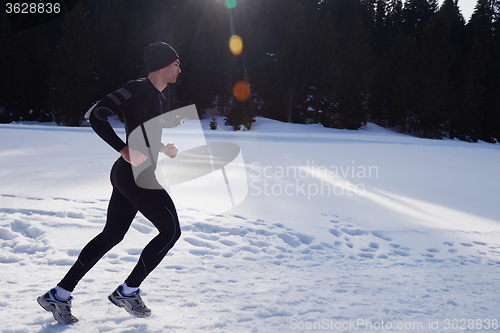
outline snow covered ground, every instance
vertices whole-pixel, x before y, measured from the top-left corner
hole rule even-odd
[[[182,237],[160,265],[142,285],[143,297],[153,314],[149,319],[137,319],[111,304],[106,298],[128,275],[144,246],[156,233],[154,227],[139,214],[124,241],[108,253],[81,281],[74,293],[73,312],[81,321],[69,327],[55,325],[51,314],[39,307],[35,299],[56,284],[74,262],[83,246],[103,228],[111,187],[108,180],[110,167],[118,155],[88,128],[68,128],[35,124],[0,124],[0,319],[2,332],[352,332],[499,332],[500,310],[500,258],[499,145],[443,140],[427,140],[395,133],[371,124],[357,131],[330,130],[317,125],[285,124],[259,117],[251,131],[234,132],[220,123],[217,131],[209,130],[209,120],[201,121],[208,141],[232,141],[240,146],[246,164],[248,196],[239,206],[221,214],[206,214],[187,198],[176,198],[183,232]]]

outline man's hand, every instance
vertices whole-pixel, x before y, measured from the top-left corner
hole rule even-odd
[[[160,149],[160,152],[164,153],[167,156],[171,158],[175,158],[178,152],[178,148],[173,144],[169,143],[167,145],[163,145]]]
[[[143,163],[147,158],[147,156],[136,150],[131,149],[130,150],[128,146],[125,146],[120,152],[120,153],[124,159],[135,167]]]

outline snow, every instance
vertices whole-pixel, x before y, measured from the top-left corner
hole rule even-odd
[[[128,275],[144,246],[157,232],[142,215],[138,215],[124,241],[110,251],[82,280],[73,294],[73,312],[81,321],[68,327],[55,325],[51,314],[43,310],[35,301],[38,296],[56,285],[76,259],[82,247],[103,228],[110,193],[109,170],[118,155],[89,128],[69,128],[37,124],[0,124],[0,288],[4,296],[0,299],[1,332],[324,332],[473,332],[498,331],[500,302],[497,296],[500,280],[497,273],[500,265],[500,207],[498,198],[500,146],[480,142],[472,144],[454,140],[428,140],[404,135],[370,124],[357,131],[329,129],[316,125],[288,124],[258,117],[251,131],[234,132],[219,119],[219,130],[209,130],[210,119],[201,120],[206,140],[234,142],[240,146],[247,172],[248,195],[240,205],[220,214],[207,214],[186,197],[176,199],[183,235],[160,265],[141,286],[143,298],[154,314],[148,319],[136,319],[110,303],[106,298]],[[176,142],[182,152],[182,137],[190,137],[188,121],[177,133]],[[123,126],[115,123],[118,134],[124,136]]]

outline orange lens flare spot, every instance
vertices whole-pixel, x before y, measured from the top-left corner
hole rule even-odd
[[[243,47],[243,43],[241,38],[237,35],[234,35],[230,38],[229,43],[229,47],[231,51],[234,55],[238,55],[241,54]]]
[[[249,98],[250,94],[250,88],[248,84],[244,81],[240,81],[236,82],[233,88],[233,94],[236,99],[241,102],[245,101]]]

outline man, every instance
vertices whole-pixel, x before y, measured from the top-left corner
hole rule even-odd
[[[111,171],[111,180],[113,191],[108,205],[107,218],[103,231],[88,243],[82,250],[77,260],[57,286],[38,298],[38,303],[46,310],[52,312],[55,319],[62,324],[69,324],[78,320],[71,313],[71,293],[84,275],[99,261],[101,257],[122,240],[138,211],[154,224],[160,233],[149,242],[142,252],[137,264],[129,276],[108,298],[111,302],[137,317],[150,317],[151,311],[140,297],[140,284],[159,263],[180,237],[181,232],[175,207],[169,195],[159,184],[152,189],[139,186],[135,180],[133,169],[142,165],[141,174],[155,181],[154,172],[159,152],[172,158],[176,156],[178,151],[174,144],[161,144],[161,125],[155,130],[146,132],[143,125],[166,112],[166,99],[162,92],[169,83],[175,83],[180,72],[180,64],[177,53],[167,43],[157,42],[147,46],[144,52],[144,61],[148,68],[148,77],[128,82],[120,89],[108,95],[87,112],[86,117],[97,134],[122,156],[115,162]],[[108,121],[108,116],[121,114],[124,120],[127,140],[126,144],[116,134]],[[129,147],[129,136],[133,131],[142,129],[147,150],[139,151]],[[142,167],[149,163],[149,168]]]

